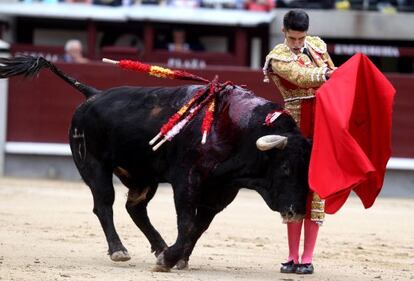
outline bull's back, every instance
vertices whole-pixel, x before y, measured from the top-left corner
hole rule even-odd
[[[154,161],[158,154],[154,153],[148,143],[159,131],[162,126],[182,105],[189,98],[192,87],[161,88],[127,87],[113,88],[84,102],[76,111],[72,120],[70,136],[71,147],[76,146],[77,139],[75,134],[84,135],[85,145],[89,153],[101,161],[111,162],[115,165],[121,164],[134,165],[148,165],[148,161]]]

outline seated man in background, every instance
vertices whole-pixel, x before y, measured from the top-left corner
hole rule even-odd
[[[168,44],[168,49],[169,51],[178,52],[186,52],[190,51],[190,46],[186,41],[186,34],[184,30],[180,29],[175,29],[172,34],[173,42],[172,42]]]
[[[178,28],[180,29],[175,29],[173,30],[171,36],[172,34],[171,42],[170,42],[166,44],[166,48],[171,52],[180,52],[199,51],[203,51],[205,50],[204,46],[200,43],[198,36],[194,36],[194,34],[189,34],[192,36],[187,36],[186,30]]]
[[[64,62],[77,63],[85,63],[89,62],[89,59],[85,58],[82,53],[82,45],[80,41],[80,40],[75,39],[71,39],[66,42],[65,47],[65,54],[63,58]]]

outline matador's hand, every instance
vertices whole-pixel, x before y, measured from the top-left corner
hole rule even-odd
[[[335,70],[327,70],[325,74],[326,79],[329,79],[334,71]]]

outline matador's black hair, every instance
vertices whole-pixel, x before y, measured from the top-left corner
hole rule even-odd
[[[299,9],[294,9],[296,10],[292,10],[285,14],[283,21],[283,26],[286,31],[290,30],[299,31],[307,31],[309,27],[309,17],[307,13],[303,10]]]

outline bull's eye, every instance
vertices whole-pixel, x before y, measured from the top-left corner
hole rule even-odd
[[[288,163],[286,162],[284,162],[281,167],[282,171],[284,175],[290,175],[290,167]]]

